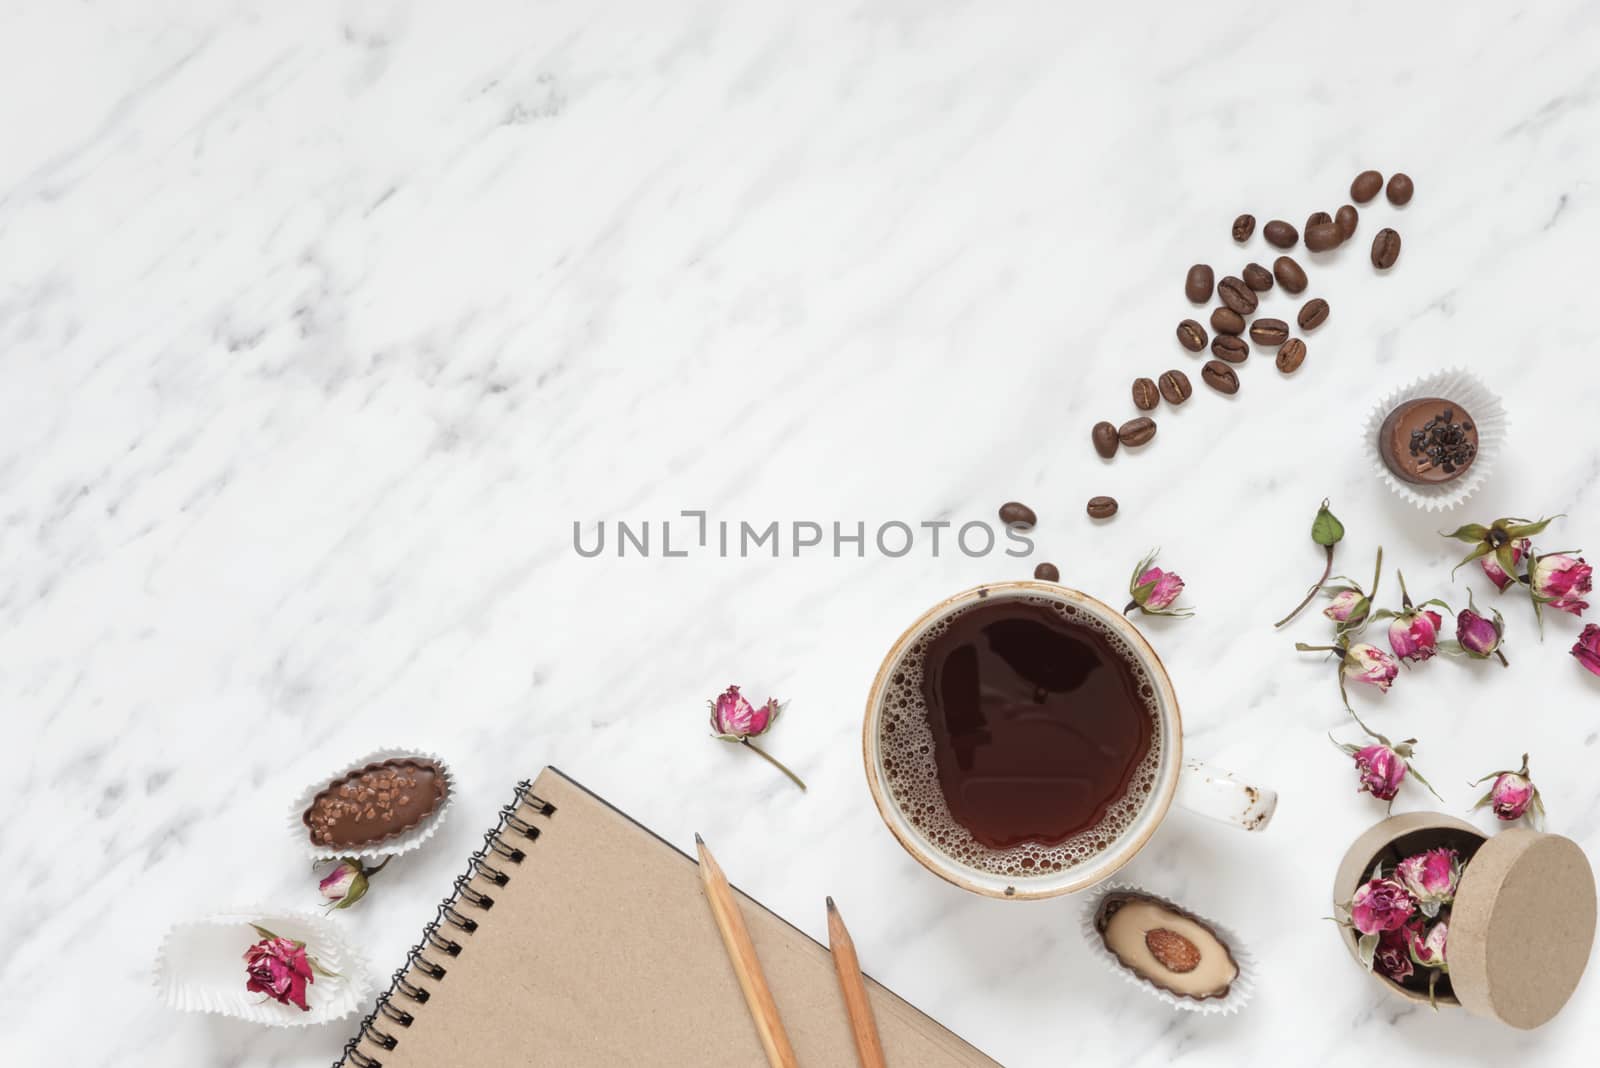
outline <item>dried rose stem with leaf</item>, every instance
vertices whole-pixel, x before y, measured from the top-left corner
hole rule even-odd
[[[1309,590],[1302,602],[1281,620],[1274,624],[1275,628],[1281,628],[1290,622],[1311,603],[1328,579],[1332,572],[1335,548],[1344,535],[1344,525],[1329,511],[1329,499],[1324,499],[1314,520],[1311,530],[1313,542],[1324,547],[1326,554],[1326,565],[1322,576]]]

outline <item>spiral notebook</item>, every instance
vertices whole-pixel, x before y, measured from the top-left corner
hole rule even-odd
[[[335,1064],[347,1068],[454,1068],[458,1066],[722,1066],[754,1068],[767,1062],[703,892],[695,862],[558,771],[547,767],[533,783],[522,783],[423,935]],[[798,1058],[803,1065],[846,1068],[857,1063],[846,1011],[829,953],[823,946],[742,894],[741,907]],[[997,1064],[877,983],[867,980],[889,1064],[909,1068],[962,1068]]]

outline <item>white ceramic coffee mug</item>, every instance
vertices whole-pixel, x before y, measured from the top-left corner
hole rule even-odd
[[[899,637],[882,662],[867,700],[862,745],[869,787],[881,815],[901,845],[929,870],[958,886],[986,896],[1016,899],[1046,898],[1072,892],[1097,884],[1123,867],[1147,843],[1174,804],[1248,831],[1265,829],[1276,807],[1277,793],[1245,784],[1226,773],[1183,758],[1181,716],[1172,683],[1160,660],[1138,629],[1117,610],[1085,594],[1051,583],[1020,581],[982,586],[954,595],[927,611]],[[885,765],[885,703],[894,680],[927,632],[947,617],[982,600],[1023,599],[1051,601],[1097,620],[1127,647],[1154,689],[1158,749],[1150,791],[1137,811],[1104,847],[1060,869],[1040,873],[1000,870],[960,860],[934,842],[902,808]]]

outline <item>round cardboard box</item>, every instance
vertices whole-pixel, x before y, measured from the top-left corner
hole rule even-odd
[[[1453,845],[1462,851],[1465,866],[1451,914],[1447,954],[1454,997],[1440,997],[1440,1003],[1459,1003],[1469,1011],[1523,1029],[1536,1028],[1554,1017],[1571,997],[1588,963],[1596,927],[1596,894],[1594,876],[1587,858],[1577,844],[1564,837],[1520,828],[1508,829],[1488,838],[1469,823],[1445,814],[1418,812],[1387,818],[1356,839],[1339,867],[1334,888],[1334,903],[1345,906],[1384,853],[1405,853],[1432,845]],[[1428,996],[1375,976],[1386,988],[1409,1000],[1426,1002]],[[1356,935],[1349,928],[1340,928],[1349,949],[1356,953]],[[1386,857],[1386,869],[1400,857]],[[1411,837],[1398,851],[1396,844]]]

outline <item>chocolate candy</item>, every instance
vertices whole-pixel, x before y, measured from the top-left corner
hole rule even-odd
[[[1105,946],[1120,965],[1145,982],[1178,997],[1200,1001],[1228,998],[1240,969],[1229,948],[1210,924],[1155,897],[1131,891],[1108,893],[1096,911],[1094,926]]]
[[[393,758],[350,772],[318,792],[301,817],[315,845],[340,849],[354,849],[377,844],[417,827],[440,807],[446,797],[447,785],[442,769],[433,761],[413,758]]]
[[[1380,455],[1387,467],[1401,480],[1417,484],[1435,484],[1460,478],[1471,466],[1477,454],[1478,436],[1475,422],[1459,405],[1440,398],[1418,398],[1400,405],[1387,416],[1379,431],[1378,444]]]

